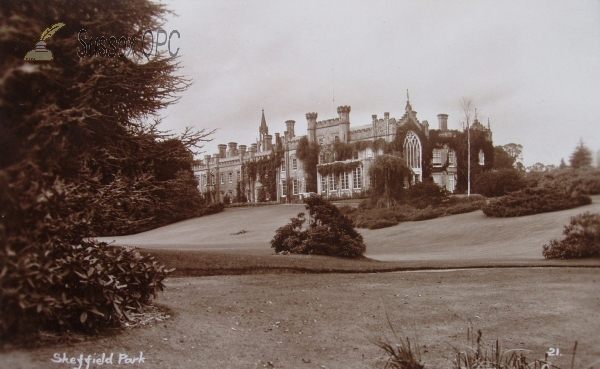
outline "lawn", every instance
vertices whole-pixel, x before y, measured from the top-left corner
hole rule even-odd
[[[268,243],[276,229],[302,210],[304,206],[288,205],[228,209],[222,213],[182,222],[141,234],[115,238],[116,244],[142,246],[170,267],[179,268],[166,282],[166,291],[158,296],[157,303],[171,315],[169,319],[122,332],[110,332],[75,343],[55,343],[32,349],[7,347],[0,354],[0,368],[77,368],[79,364],[71,365],[50,362],[57,356],[98,358],[114,352],[115,363],[120,354],[137,357],[143,352],[144,364],[105,365],[111,367],[172,368],[373,368],[383,353],[372,341],[392,336],[385,314],[390,317],[394,327],[412,340],[418,338],[423,361],[430,367],[449,367],[455,354],[452,347],[464,349],[467,328],[482,329],[485,343],[492,343],[497,337],[503,349],[528,349],[524,353],[529,359],[542,359],[550,348],[558,348],[563,356],[549,358],[558,366],[569,369],[574,342],[578,341],[575,368],[584,368],[600,359],[600,259],[568,261],[543,260],[540,247],[551,238],[560,236],[563,224],[573,215],[588,211],[600,212],[599,195],[591,205],[564,211],[517,218],[488,218],[479,212],[409,223],[378,230],[361,230],[367,245],[367,257],[356,259],[331,258],[308,255],[274,255]]]
[[[412,338],[418,337],[423,362],[433,366],[449,366],[454,355],[451,345],[464,349],[467,327],[483,330],[484,341],[490,343],[497,338],[504,349],[527,349],[526,357],[542,359],[549,348],[558,348],[565,356],[553,358],[553,363],[569,369],[573,343],[578,340],[576,368],[583,368],[600,358],[600,276],[596,268],[515,268],[404,272],[369,274],[284,274],[171,278],[157,301],[172,310],[172,318],[159,323],[95,338],[76,344],[61,344],[30,350],[10,350],[0,353],[2,368],[65,368],[78,367],[51,363],[54,353],[66,353],[67,357],[121,353],[136,357],[142,351],[146,362],[142,365],[114,365],[105,367],[181,368],[373,368],[382,353],[370,340],[392,336],[386,321],[386,310],[397,330]]]

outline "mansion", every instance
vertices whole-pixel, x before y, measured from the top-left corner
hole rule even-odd
[[[266,201],[293,202],[310,193],[308,180],[310,168],[301,160],[298,148],[302,139],[320,147],[317,168],[316,192],[327,197],[340,198],[364,195],[370,186],[369,170],[378,155],[383,155],[386,146],[398,141],[403,142],[401,154],[412,171],[411,183],[431,180],[452,193],[466,190],[467,131],[448,130],[448,114],[438,114],[438,129],[431,129],[427,120],[420,122],[408,99],[404,114],[400,119],[391,118],[386,111],[382,119],[372,114],[372,123],[351,127],[350,116],[351,106],[341,106],[337,108],[338,118],[319,121],[317,113],[310,112],[305,115],[307,127],[306,135],[296,136],[294,119],[286,121],[286,131],[281,135],[276,132],[274,136],[269,133],[263,109],[259,131],[259,139],[249,146],[233,142],[218,145],[218,152],[212,155],[205,155],[203,160],[196,163],[194,171],[199,180],[199,188],[202,193],[210,194],[211,201],[222,201],[227,195],[231,200],[240,199],[251,202]],[[485,126],[475,119],[469,130],[470,139],[472,171],[478,172],[490,169],[493,163],[492,133],[489,124]],[[254,172],[243,171],[252,163],[264,162],[277,159],[277,165],[271,165],[271,171],[261,176]],[[336,144],[353,148],[351,157],[340,160],[335,150]],[[338,171],[326,170],[328,166],[337,165]]]

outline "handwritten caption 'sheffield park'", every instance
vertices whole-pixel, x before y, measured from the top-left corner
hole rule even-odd
[[[89,355],[85,356],[81,354],[77,357],[69,357],[64,353],[54,353],[53,357],[50,361],[57,364],[61,364],[76,365],[71,368],[73,369],[90,369],[92,365],[98,366],[103,365],[141,364],[145,364],[145,358],[142,351],[140,352],[138,357],[130,356],[124,353],[118,353],[116,356],[114,352],[109,354],[103,353],[100,355]]]

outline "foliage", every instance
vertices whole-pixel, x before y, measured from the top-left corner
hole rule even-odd
[[[349,162],[336,162],[324,164],[320,164],[317,168],[318,173],[323,176],[327,176],[331,174],[338,177],[342,174],[351,172],[362,164],[360,161],[351,161]]]
[[[342,161],[346,160],[357,159],[359,152],[364,151],[368,148],[376,152],[382,151],[386,154],[391,154],[394,148],[393,142],[387,142],[384,138],[379,138],[375,140],[358,141],[349,143],[345,143],[340,141],[334,142],[332,149],[335,161]]]
[[[566,193],[577,193],[591,195],[600,194],[600,170],[595,168],[586,167],[575,169],[571,168],[559,169],[543,174],[536,182],[538,186],[545,187],[556,187],[561,189]],[[530,172],[527,177],[533,174]]]
[[[570,224],[564,227],[563,234],[565,237],[561,240],[552,239],[549,245],[543,245],[543,249],[542,253],[545,259],[564,259],[594,257],[600,257],[600,213],[594,213],[586,212],[570,218]]]
[[[142,256],[139,252],[118,247],[110,247],[104,243],[82,241],[80,245],[64,244],[47,251],[43,254],[30,254],[17,262],[12,257],[6,264],[18,263],[12,267],[3,266],[11,271],[4,280],[0,297],[3,313],[2,325],[3,331],[22,330],[35,325],[44,325],[49,328],[70,329],[80,329],[86,331],[95,331],[104,326],[119,326],[122,320],[129,319],[128,314],[148,304],[164,286],[162,282],[169,272],[149,256]]]
[[[381,363],[384,369],[424,369],[425,367],[421,360],[420,348],[417,339],[413,344],[408,337],[404,339],[398,336],[386,311],[387,322],[394,336],[394,342],[387,338],[374,340],[374,344],[383,350],[386,356],[386,358]]]
[[[511,192],[523,189],[526,185],[526,183],[522,172],[512,168],[505,168],[503,169],[483,172],[476,177],[473,184],[473,189],[475,193],[478,193],[487,197],[495,197],[502,196]]]
[[[570,158],[570,163],[571,167],[576,168],[586,167],[591,166],[592,162],[592,154],[590,150],[584,144],[582,139],[579,144],[571,155]]]
[[[303,162],[303,166],[307,176],[306,181],[306,192],[317,192],[317,167],[319,159],[320,146],[316,143],[309,143],[308,138],[304,135],[299,141],[296,151],[297,157]]]
[[[388,207],[397,202],[402,196],[405,181],[409,181],[412,171],[406,164],[404,159],[400,157],[385,154],[377,156],[370,170],[371,185],[372,193],[372,201],[381,201]]]
[[[333,256],[352,257],[360,257],[366,249],[362,236],[355,230],[351,220],[342,214],[336,206],[319,196],[311,196],[305,200],[307,209],[309,213],[309,220],[307,228],[303,230],[303,225],[306,221],[304,213],[300,213],[297,217],[291,219],[291,223],[279,228],[271,241],[271,245],[277,253],[284,252]]]
[[[354,226],[361,228],[376,229],[388,227],[396,225],[401,222],[412,221],[419,221],[436,218],[449,215],[465,213],[480,210],[485,204],[485,200],[479,196],[473,196],[469,197],[452,197],[436,205],[430,205],[420,208],[406,204],[398,205],[387,208],[369,207],[367,203],[360,205],[359,209],[341,208],[340,210],[353,221]]]
[[[250,160],[243,163],[242,167],[243,177],[243,181],[250,184],[251,187],[250,192],[254,194],[255,179],[262,184],[258,191],[258,197],[257,201],[261,202],[277,200],[277,175],[281,162],[282,157],[280,147],[276,147],[272,153],[259,159]]]
[[[432,181],[425,181],[414,184],[406,191],[405,202],[417,208],[421,209],[426,207],[439,205],[447,199],[447,191]]]
[[[506,169],[513,168],[516,160],[516,158],[512,156],[505,150],[503,146],[494,146],[494,164],[493,169],[499,170],[500,169]]]
[[[488,216],[499,217],[511,217],[528,215],[563,210],[590,204],[591,200],[588,196],[582,195],[565,193],[562,189],[554,187],[539,187],[535,188],[527,188],[519,191],[513,192],[503,197],[495,199],[482,208],[483,212]]]
[[[507,154],[512,158],[514,163],[513,166],[516,166],[517,162],[522,164],[523,158],[522,154],[523,150],[523,146],[519,144],[514,143],[510,143],[508,144],[502,146],[502,147]]]
[[[450,164],[449,162],[443,163],[442,167],[433,167],[432,160],[433,149],[446,147],[453,150],[456,155],[457,177],[456,192],[463,192],[467,190],[468,167],[468,136],[466,132],[430,130],[429,137],[424,137],[413,123],[409,123],[398,128],[394,142],[394,150],[403,153],[403,149],[404,141],[409,130],[413,130],[419,137],[423,145],[423,178],[430,178],[432,173],[446,170]],[[493,169],[495,158],[495,150],[492,142],[488,139],[487,132],[478,130],[472,128],[470,132],[471,148],[471,173],[472,179],[475,179],[479,173]],[[485,158],[485,162],[483,166],[479,164],[478,157],[479,151],[483,151]]]
[[[226,194],[223,198],[223,203],[225,206],[230,204],[231,203],[231,199],[229,195],[230,194]]]
[[[238,181],[236,185],[236,194],[234,199],[234,203],[246,203],[249,201],[248,200],[245,194],[245,187],[243,181]]]
[[[109,249],[90,240],[91,236],[134,232],[195,215],[203,203],[192,170],[192,149],[200,147],[211,132],[188,130],[176,137],[158,129],[159,121],[150,122],[161,109],[177,101],[177,95],[189,87],[189,81],[178,75],[177,59],[161,55],[145,60],[140,46],[127,57],[79,57],[72,41],[80,29],[92,30],[95,35],[118,34],[141,39],[144,29],[159,29],[167,11],[163,5],[143,0],[132,0],[107,8],[103,1],[93,0],[73,6],[70,1],[53,0],[42,2],[5,1],[0,5],[7,32],[0,40],[0,117],[0,229],[0,281],[2,303],[0,307],[0,335],[14,334],[27,323],[37,323],[77,327],[72,321],[73,317],[80,319],[82,329],[95,329],[112,322],[112,313],[106,310],[103,317],[90,310],[94,305],[99,313],[109,306],[111,296],[121,296],[112,303],[115,312],[147,302],[145,287],[130,289],[105,280],[115,268],[130,276],[122,278],[139,278],[137,270],[142,270],[145,279],[165,271],[146,259],[132,256],[120,249]],[[49,40],[55,59],[52,63],[24,63],[23,56],[32,48],[31,39],[37,39],[43,28],[59,21],[67,24]],[[77,302],[80,284],[90,284],[90,278],[104,278],[93,283],[103,286],[102,296]],[[97,277],[92,267],[73,275],[67,268],[79,271],[77,262],[86,267],[92,263],[106,270],[105,276]],[[75,300],[78,304],[61,310],[50,304],[60,298],[62,305]],[[96,293],[91,284],[86,286],[84,293]],[[156,292],[158,279],[146,288]],[[26,282],[28,291],[24,294],[17,290]],[[71,278],[70,282],[61,284],[64,278]]]
[[[198,213],[197,215],[198,217],[203,216],[209,215],[221,212],[223,211],[225,207],[225,203],[219,202],[221,203],[215,203],[209,204],[201,209]]]

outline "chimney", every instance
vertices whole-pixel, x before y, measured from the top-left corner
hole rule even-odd
[[[384,119],[386,120],[390,119],[389,118],[390,113],[388,112],[384,112]]]
[[[227,157],[232,157],[237,155],[237,143],[235,142],[229,142],[228,144],[228,148]]]
[[[255,154],[257,151],[257,143],[252,143],[249,150],[250,152],[250,158],[254,158]]]
[[[221,156],[217,153],[216,153],[214,154],[213,155],[213,159],[214,165],[218,166],[219,162],[219,157]]]
[[[439,128],[441,131],[445,131],[448,129],[447,126],[448,115],[446,114],[439,114],[437,115],[439,123]]]
[[[225,144],[219,144],[218,147],[219,154],[218,154],[220,158],[226,158],[226,151],[227,145]]]
[[[293,120],[288,120],[285,122],[287,130],[287,135],[288,135],[290,139],[294,137],[295,137],[294,129],[295,121]]]
[[[377,114],[373,114],[372,116],[372,120],[373,122],[377,121]]]
[[[240,145],[239,148],[239,153],[242,160],[243,160],[244,157],[246,153],[247,146],[245,145]]]
[[[275,140],[274,145],[277,146],[280,142],[280,135],[279,133],[275,133]]]
[[[273,148],[272,137],[273,136],[268,134],[266,135],[265,136],[265,150],[272,150]]]
[[[205,165],[209,166],[208,165],[210,164],[211,156],[212,155],[204,155],[204,159]]]

